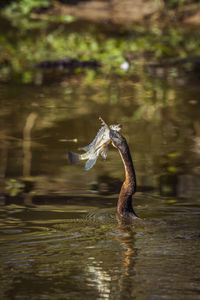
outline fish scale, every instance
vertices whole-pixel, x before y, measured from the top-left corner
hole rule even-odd
[[[84,170],[88,170],[92,168],[96,162],[100,154],[105,160],[107,158],[108,150],[108,145],[111,141],[110,136],[110,132],[111,130],[119,132],[121,129],[121,125],[112,125],[108,126],[101,118],[103,124],[104,125],[100,128],[92,142],[88,145],[78,149],[85,151],[85,153],[84,154],[80,154],[68,151],[68,157],[69,161],[71,164],[75,164],[79,162],[81,160],[87,160],[86,164],[85,165]]]

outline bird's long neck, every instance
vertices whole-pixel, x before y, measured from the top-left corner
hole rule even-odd
[[[127,143],[125,139],[123,141],[122,147],[119,147],[118,150],[121,156],[124,165],[125,171],[125,180],[122,185],[118,200],[117,209],[119,215],[123,217],[126,217],[137,218],[137,216],[132,206],[132,196],[136,191],[136,177],[134,168],[129,148]]]

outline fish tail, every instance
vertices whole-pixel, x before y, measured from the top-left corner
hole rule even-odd
[[[67,153],[68,155],[68,159],[70,163],[71,164],[77,164],[78,163],[80,159],[80,155],[76,153],[68,151]]]
[[[86,171],[87,171],[93,167],[97,160],[97,158],[93,159],[89,159],[86,163],[84,169]]]

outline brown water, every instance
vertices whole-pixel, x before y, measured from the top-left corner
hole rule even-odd
[[[200,168],[199,164],[200,152],[199,88],[188,84],[181,86],[159,80],[139,81],[128,79],[108,79],[103,82],[97,79],[92,87],[87,85],[82,78],[76,79],[72,78],[39,87],[32,86],[4,85],[0,86],[0,128],[0,157],[1,219],[0,223],[1,299],[200,299]],[[88,172],[83,171],[84,162],[76,166],[69,166],[66,157],[66,149],[77,151],[78,147],[86,145],[92,140],[100,126],[98,119],[99,114],[109,123],[122,123],[124,135],[129,143],[137,174],[138,190],[133,202],[136,211],[143,219],[135,223],[122,222],[116,218],[117,195],[124,177],[124,171],[118,152],[111,147],[106,161],[99,159],[94,167]]]

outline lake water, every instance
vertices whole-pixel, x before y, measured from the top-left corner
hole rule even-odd
[[[0,213],[1,217],[0,226],[1,280],[0,299],[6,299],[200,299],[200,150],[199,87],[185,82],[184,84],[160,79],[137,80],[131,79],[108,78],[103,81],[97,78],[92,86],[86,83],[82,74],[79,78],[71,77],[37,86],[28,86],[4,84],[0,86],[0,177]],[[99,158],[95,166],[88,172],[83,171],[84,162],[72,167],[67,163],[66,150],[78,151],[79,147],[89,144],[100,127],[99,115],[110,124],[121,123],[123,127],[122,133],[127,139],[132,154],[137,176],[138,191],[133,199],[133,205],[141,220],[133,223],[119,220],[116,214],[117,197],[124,177],[123,165],[116,150],[111,145],[107,161]]]

